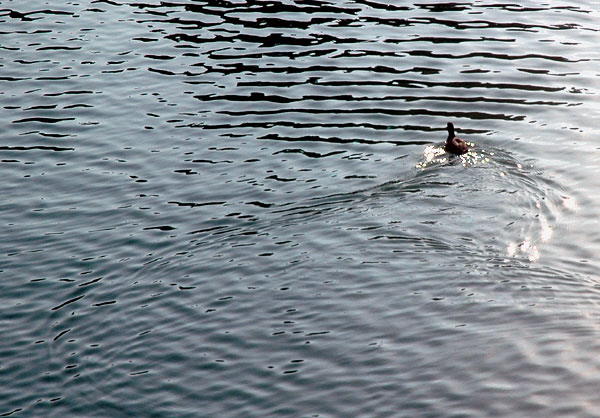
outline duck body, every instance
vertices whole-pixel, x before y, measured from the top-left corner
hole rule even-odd
[[[463,139],[456,137],[453,124],[449,122],[447,125],[448,135],[445,144],[445,151],[449,153],[457,155],[461,155],[467,153],[469,149],[467,143]]]

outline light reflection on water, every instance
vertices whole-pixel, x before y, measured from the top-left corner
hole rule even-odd
[[[5,383],[0,398],[0,414],[15,416],[308,416],[597,416],[598,353],[597,207],[600,200],[597,149],[597,8],[590,4],[395,3],[378,1],[316,2],[120,2],[7,4],[0,12],[0,167],[3,177],[2,226],[0,264],[0,375]],[[453,121],[473,149],[461,157],[446,155],[442,146],[448,121]]]
[[[475,145],[473,142],[466,142],[470,148],[468,153],[462,155],[456,156],[446,153],[445,149],[441,146],[434,146],[430,145],[426,146],[423,152],[424,161],[417,163],[416,168],[422,169],[432,164],[442,164],[450,162],[448,161],[458,160],[465,167],[483,165],[489,163],[494,154],[493,152],[487,153],[484,150],[474,149]]]
[[[492,166],[492,169],[498,172],[500,178],[505,180],[508,171],[512,168],[521,171],[523,167],[521,163],[517,162],[510,162],[508,167],[503,167],[493,163],[495,152],[478,147],[476,149],[474,142],[468,142],[470,149],[468,153],[458,156],[446,153],[443,146],[426,146],[423,152],[423,160],[415,166],[419,169],[425,169],[433,165],[437,165],[454,164],[458,161],[464,168],[469,167],[473,168],[485,166]],[[507,244],[506,253],[507,257],[526,257],[529,261],[534,262],[538,261],[540,257],[540,249],[536,243],[548,243],[553,235],[553,227],[543,213],[542,204],[537,200],[535,207],[539,213],[536,216],[536,223],[539,223],[539,227],[531,231],[531,225],[524,225],[518,232],[518,236],[514,237],[517,241],[510,240]],[[538,234],[538,236],[531,236],[531,233]],[[537,198],[532,195],[532,199]],[[557,211],[553,211],[554,216]]]

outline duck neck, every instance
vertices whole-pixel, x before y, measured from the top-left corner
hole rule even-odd
[[[448,132],[448,136],[447,141],[449,141],[455,137],[455,134],[453,125],[449,124],[447,128]]]

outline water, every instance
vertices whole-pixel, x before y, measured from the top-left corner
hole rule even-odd
[[[382,416],[599,416],[600,351],[597,214],[600,203],[598,72],[598,2],[550,1],[436,3],[432,2],[333,1],[33,2],[0,3],[0,167],[2,178],[0,276],[0,414],[15,416]],[[465,157],[450,157],[440,149],[448,120],[475,146]]]

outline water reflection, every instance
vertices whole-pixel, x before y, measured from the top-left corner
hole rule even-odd
[[[476,143],[470,142],[466,142],[470,148],[469,153],[457,156],[449,154],[446,152],[443,146],[435,146],[429,145],[424,149],[423,154],[424,160],[416,164],[416,168],[423,169],[433,165],[440,165],[448,163],[452,161],[459,161],[465,167],[469,166],[474,167],[487,164],[494,155],[494,153],[479,148],[474,149]]]
[[[442,146],[429,145],[424,149],[422,159],[416,165],[417,169],[428,171],[443,169],[458,163],[469,170],[487,169],[474,175],[484,175],[485,189],[505,196],[504,200],[493,206],[495,214],[490,213],[487,219],[502,218],[501,213],[505,212],[512,213],[503,227],[507,230],[514,231],[504,238],[507,242],[506,253],[508,257],[524,257],[533,262],[538,261],[541,256],[541,244],[547,245],[553,236],[556,224],[562,216],[563,209],[575,210],[568,197],[562,196],[551,188],[542,184],[548,180],[534,181],[536,169],[532,166],[526,169],[521,162],[515,161],[511,155],[501,150],[492,150],[481,144],[470,143],[471,150],[466,154],[457,156],[447,154]],[[471,173],[464,172],[456,179],[472,192],[478,189],[473,189]],[[519,213],[524,204],[528,208],[530,215]],[[476,198],[473,193],[468,199]],[[478,202],[486,205],[492,202]],[[532,222],[522,222],[529,218]]]
[[[6,382],[0,415],[79,416],[88,414],[181,416],[197,410],[208,416],[248,415],[394,416],[501,415],[598,415],[596,379],[589,371],[598,368],[596,194],[596,54],[597,12],[587,5],[448,3],[393,4],[377,0],[334,3],[322,1],[211,1],[165,2],[24,3],[0,9],[1,153],[4,194],[0,292],[2,296],[0,369]],[[455,119],[475,147],[462,157],[447,156],[441,147],[446,121]]]

